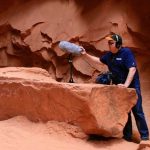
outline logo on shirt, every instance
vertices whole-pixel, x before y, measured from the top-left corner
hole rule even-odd
[[[116,58],[116,60],[122,60],[122,58]]]

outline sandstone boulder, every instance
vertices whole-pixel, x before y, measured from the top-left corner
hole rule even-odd
[[[26,116],[28,118],[33,121],[47,121],[51,120],[65,122],[76,125],[82,128],[86,134],[97,134],[105,136],[118,137],[122,137],[122,131],[124,127],[127,120],[127,115],[128,113],[136,102],[136,94],[134,89],[121,88],[117,86],[110,86],[94,84],[60,83],[55,81],[49,76],[48,72],[42,69],[38,68],[13,68],[1,68],[0,71],[0,120],[8,119],[9,118],[20,115]]]

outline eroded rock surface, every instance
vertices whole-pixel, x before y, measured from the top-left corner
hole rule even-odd
[[[149,28],[150,24],[150,2],[147,0],[143,1],[131,0],[122,0],[116,3],[116,0],[111,0],[107,1],[101,0],[86,1],[86,0],[81,1],[77,0],[59,0],[55,1],[41,0],[37,1],[33,0],[28,1],[16,0],[12,2],[10,0],[0,1],[0,59],[0,66],[12,66],[35,67],[40,67],[46,69],[54,79],[64,82],[68,81],[69,75],[69,66],[67,61],[67,57],[58,47],[59,41],[64,40],[71,41],[80,45],[81,45],[91,54],[99,57],[108,49],[108,45],[103,38],[111,32],[119,33],[123,38],[123,42],[124,46],[131,47],[137,57],[140,56],[141,58],[145,57],[149,58],[149,51],[150,47],[149,40],[150,40],[149,36],[150,32]],[[80,58],[76,58],[73,60],[74,72],[74,77],[77,82],[94,82],[96,75],[100,72],[106,71],[106,67],[97,68],[97,67],[86,63]],[[142,65],[142,61],[137,64]],[[145,63],[149,64],[148,59]],[[81,61],[82,67],[79,64]]]

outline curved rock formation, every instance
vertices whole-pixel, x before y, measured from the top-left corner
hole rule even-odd
[[[149,7],[150,5],[148,0],[143,1],[143,2],[135,0],[132,1],[128,0],[121,0],[120,2],[116,2],[116,0],[111,0],[107,1],[101,0],[88,1],[84,0],[82,2],[78,0],[59,0],[55,1],[41,0],[40,1],[32,0],[28,1],[16,0],[10,5],[10,0],[0,1],[1,12],[0,17],[0,58],[1,56],[0,66],[22,66],[29,67],[33,66],[41,67],[49,71],[49,72],[53,78],[59,81],[68,81],[69,72],[67,60],[65,55],[58,47],[58,42],[62,40],[68,40],[79,44],[85,47],[88,53],[99,56],[103,53],[101,52],[108,49],[107,44],[104,39],[105,36],[111,32],[115,32],[121,34],[124,40],[124,45],[131,47],[135,51],[137,56],[149,58],[149,48],[150,50],[149,39],[150,11]],[[105,71],[106,68],[99,69],[94,66],[86,65],[86,62],[82,62],[82,69],[77,63],[74,63],[74,75],[77,82],[92,82],[95,80],[95,76],[101,71]],[[82,59],[78,57],[78,61],[82,61]],[[145,62],[149,64],[149,61]],[[143,64],[141,61],[139,64]]]
[[[111,32],[115,32],[119,34],[123,37],[123,45],[129,47],[133,50],[137,60],[140,74],[143,97],[143,104],[149,128],[150,128],[150,113],[149,109],[150,103],[149,104],[150,94],[149,90],[150,88],[150,76],[149,78],[150,70],[150,55],[149,51],[150,47],[150,32],[149,28],[150,24],[150,1],[148,0],[140,1],[142,0],[119,0],[121,1],[113,0],[93,0],[91,1],[83,0],[17,0],[0,0],[0,67],[40,67],[47,70],[49,73],[37,70],[32,77],[29,75],[28,71],[33,73],[35,71],[28,70],[25,74],[25,70],[23,71],[25,75],[23,79],[20,73],[21,79],[16,78],[16,73],[18,74],[22,71],[14,72],[14,77],[12,77],[13,71],[9,68],[10,72],[7,71],[7,77],[1,74],[2,85],[10,87],[10,85],[14,85],[23,89],[29,90],[26,86],[27,84],[34,92],[40,88],[38,85],[43,82],[42,86],[47,85],[49,81],[57,85],[56,80],[62,82],[69,82],[69,66],[67,54],[60,50],[58,46],[59,41],[64,40],[71,41],[84,47],[88,53],[100,57],[108,48],[104,37]],[[90,62],[86,62],[80,57],[73,57],[73,78],[76,83],[90,83],[94,82],[96,77],[99,73],[107,70],[106,66],[93,66]],[[24,106],[30,110],[29,112],[25,109],[24,113],[29,118],[34,120],[39,119],[38,113],[33,111],[36,111],[36,108],[32,110],[31,106],[27,106],[31,102],[25,100],[21,101],[16,100],[17,106],[24,102],[29,102]],[[8,113],[4,112],[2,113],[4,118],[8,118],[14,115],[22,114],[21,108],[16,107],[16,111],[12,111],[15,109],[9,109]],[[36,89],[32,86],[31,82],[38,82]],[[127,147],[127,143],[120,148],[117,140],[117,148],[120,149]],[[116,144],[108,144],[115,147],[112,149],[116,149]],[[31,111],[35,116],[35,118],[30,115]],[[2,149],[7,149],[1,144]],[[13,83],[10,82],[9,77],[12,79]],[[92,90],[92,85],[88,85]],[[6,139],[6,145],[8,144],[8,140]],[[7,109],[11,106],[6,105]],[[11,88],[12,92],[14,90],[12,86]],[[14,144],[18,146],[18,142]],[[103,149],[111,149],[108,147]],[[126,120],[124,115],[123,120]],[[49,138],[46,142],[49,143]],[[37,149],[40,149],[38,144]],[[107,89],[105,92],[107,96]],[[13,104],[11,108],[15,107]],[[110,134],[113,130],[109,131]],[[39,75],[38,72],[42,72]],[[12,148],[16,149],[15,146]]]

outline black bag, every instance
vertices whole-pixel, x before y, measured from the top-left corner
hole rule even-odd
[[[112,80],[112,73],[111,72],[107,72],[105,73],[99,74],[97,78],[96,79],[96,83],[101,84],[103,84],[110,85]]]

